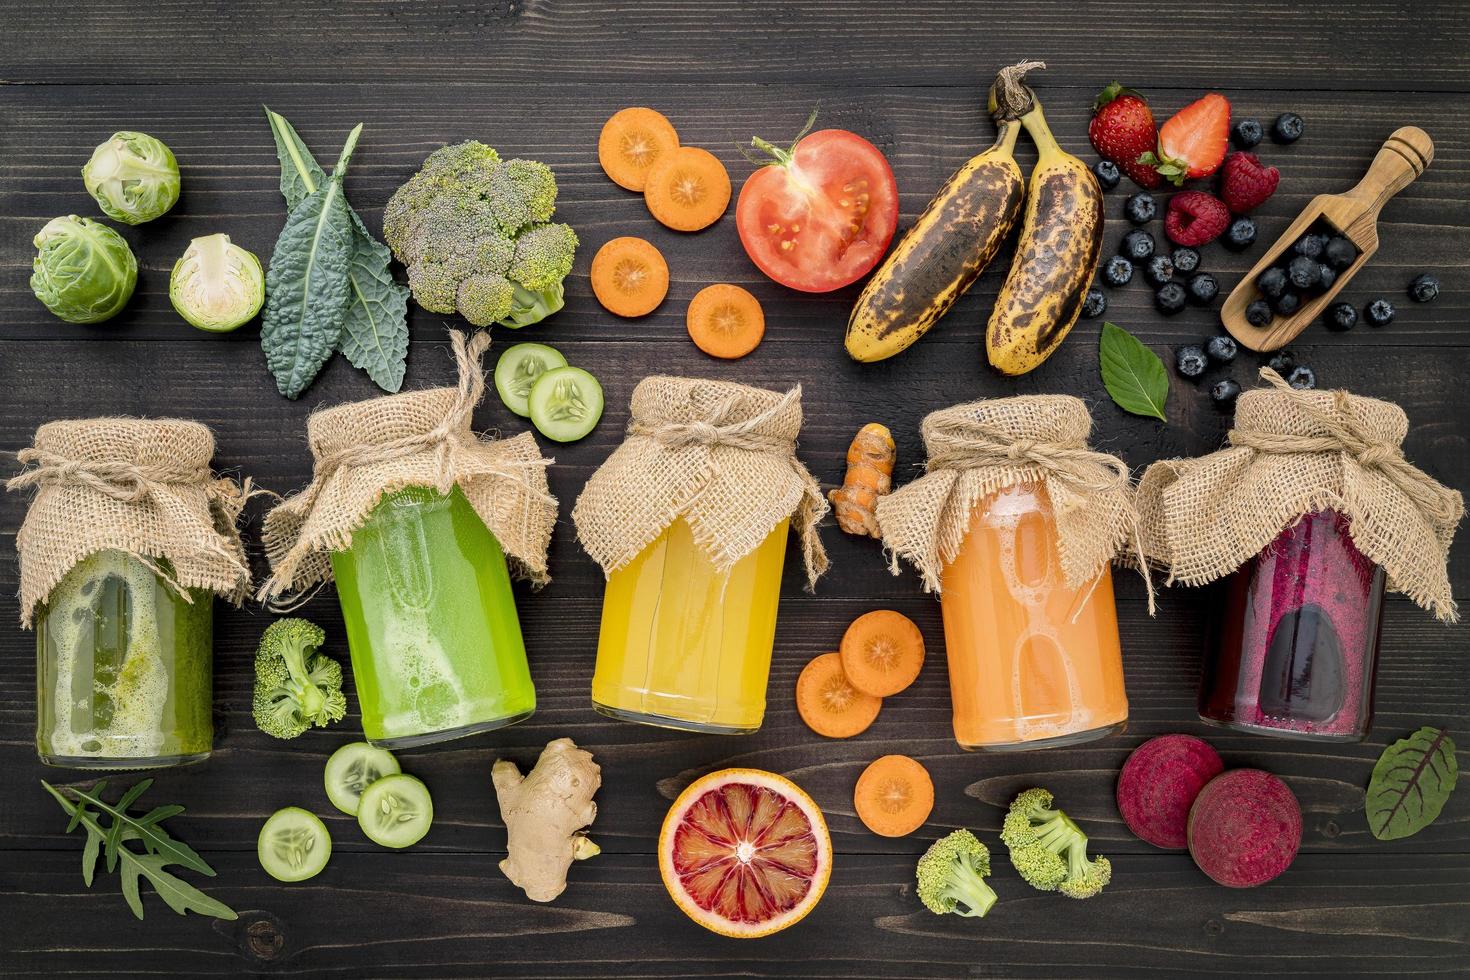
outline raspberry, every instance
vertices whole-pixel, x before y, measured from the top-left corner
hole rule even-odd
[[[1169,200],[1164,221],[1165,232],[1172,241],[1182,246],[1197,247],[1216,239],[1228,227],[1231,218],[1230,211],[1222,201],[1205,192],[1185,191],[1173,195]]]
[[[1220,197],[1233,214],[1245,214],[1266,201],[1276,190],[1281,175],[1275,167],[1265,167],[1253,153],[1235,152],[1227,157],[1220,171],[1219,182]]]

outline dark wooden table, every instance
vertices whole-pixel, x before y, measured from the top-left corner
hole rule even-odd
[[[805,389],[801,455],[825,485],[840,481],[845,444],[860,423],[881,419],[894,428],[905,478],[915,472],[921,415],[965,398],[1065,391],[1092,403],[1097,443],[1139,468],[1157,458],[1213,451],[1229,424],[1201,388],[1174,377],[1167,426],[1123,414],[1107,400],[1097,373],[1097,321],[1084,321],[1045,366],[1017,381],[990,372],[978,346],[1005,257],[922,344],[890,362],[860,367],[842,353],[841,334],[855,290],[810,297],[771,284],[744,257],[731,215],[692,237],[664,230],[600,172],[593,149],[602,120],[624,104],[660,107],[689,142],[715,151],[739,183],[750,170],[734,147],[756,133],[782,139],[820,102],[822,124],[856,130],[887,153],[900,187],[904,227],[957,164],[992,140],[983,91],[998,65],[1033,56],[1051,65],[1034,79],[1063,145],[1092,161],[1084,133],[1094,92],[1115,78],[1145,89],[1161,118],[1209,88],[1226,93],[1241,116],[1300,112],[1308,132],[1296,146],[1261,148],[1283,175],[1281,190],[1259,213],[1262,240],[1272,240],[1311,195],[1348,187],[1395,126],[1420,124],[1439,144],[1433,168],[1385,210],[1381,251],[1344,298],[1390,297],[1400,312],[1391,327],[1334,335],[1315,325],[1293,347],[1322,383],[1398,401],[1411,417],[1407,455],[1449,485],[1470,486],[1465,400],[1470,358],[1466,201],[1470,178],[1470,27],[1461,4],[1256,0],[1242,4],[913,2],[747,3],[544,0],[203,4],[12,0],[0,34],[0,449],[17,450],[46,419],[112,414],[184,416],[209,424],[219,438],[218,464],[284,493],[309,477],[304,421],[313,408],[374,395],[369,381],[338,358],[298,403],[277,396],[251,326],[221,337],[194,331],[169,309],[167,273],[191,237],[223,231],[265,258],[284,219],[264,102],[285,113],[324,160],[357,121],[367,124],[348,183],[350,198],[376,229],[385,200],[434,146],[471,137],[554,166],[561,188],[559,213],[583,238],[564,313],[516,338],[549,341],[602,377],[609,409],[597,433],[577,445],[553,447],[552,487],[563,503],[547,590],[517,593],[541,705],[534,719],[503,732],[405,755],[437,801],[433,832],[406,854],[376,849],[327,804],[320,782],[325,755],[355,735],[357,718],[286,744],[256,732],[249,713],[252,649],[269,616],[254,608],[217,613],[216,753],[200,767],[158,773],[151,799],[189,806],[172,824],[220,870],[209,889],[242,912],[237,923],[174,915],[151,893],[145,922],[133,920],[109,875],[87,891],[78,874],[80,844],[37,780],[82,781],[83,773],[45,770],[34,757],[34,637],[16,627],[14,537],[27,501],[0,498],[0,772],[0,975],[641,976],[1463,975],[1470,971],[1470,809],[1463,792],[1433,828],[1395,844],[1374,841],[1362,815],[1362,790],[1382,746],[1424,723],[1470,730],[1466,628],[1442,626],[1399,596],[1387,602],[1376,725],[1362,745],[1323,745],[1207,731],[1193,706],[1209,597],[1176,588],[1150,620],[1135,577],[1120,575],[1118,603],[1133,713],[1128,734],[1074,749],[998,756],[966,755],[952,741],[942,656],[859,739],[823,741],[797,719],[791,694],[797,671],[864,610],[890,605],[919,621],[935,654],[943,649],[938,606],[909,575],[890,577],[875,544],[826,531],[835,569],[809,597],[789,559],[765,726],[750,738],[695,737],[602,720],[588,705],[602,576],[577,545],[567,513],[582,484],[620,438],[631,387],[654,369]],[[731,764],[788,773],[824,807],[837,853],[830,891],[810,919],[776,938],[740,944],[693,926],[666,897],[652,853],[666,805],[693,776]],[[1127,833],[1112,802],[1116,768],[1142,738],[1175,730],[1206,734],[1230,764],[1260,766],[1284,776],[1306,811],[1303,851],[1285,876],[1252,892],[1213,886],[1184,855],[1153,850]],[[143,268],[127,313],[100,327],[74,327],[50,317],[26,288],[34,232],[53,215],[97,213],[77,174],[93,146],[119,128],[164,138],[183,166],[184,198],[167,218],[124,232]],[[1052,787],[1116,868],[1105,895],[1082,904],[1030,891],[997,855],[998,908],[984,921],[931,916],[913,896],[913,861],[933,837],[963,825],[992,840],[1011,794],[1035,782]],[[573,868],[571,888],[554,905],[533,906],[497,872],[505,841],[488,772],[499,755],[529,764],[543,743],[561,735],[591,748],[603,766],[597,859]],[[851,788],[863,765],[889,751],[920,757],[938,784],[933,819],[909,840],[874,838],[853,817]],[[672,293],[651,317],[618,321],[591,299],[587,265],[602,241],[625,233],[650,237],[671,261]],[[687,342],[682,315],[694,292],[715,280],[742,283],[766,306],[767,340],[745,361],[715,364]],[[263,817],[289,803],[322,813],[336,840],[331,866],[308,884],[280,885],[258,868],[253,847]],[[1217,331],[1213,311],[1160,317],[1138,283],[1111,293],[1109,315],[1163,355]],[[449,379],[445,319],[413,308],[409,388]],[[1255,258],[1209,246],[1203,260],[1228,289]],[[1407,302],[1405,284],[1426,269],[1442,276],[1444,292],[1431,306]],[[330,592],[306,607],[343,654],[341,615]],[[480,428],[524,428],[492,396],[475,417]],[[1123,235],[1123,188],[1108,196],[1107,250]],[[1470,591],[1470,551],[1461,543],[1450,568],[1458,591]],[[259,502],[248,511],[251,552],[260,571]],[[1229,373],[1248,386],[1260,361],[1242,355]]]

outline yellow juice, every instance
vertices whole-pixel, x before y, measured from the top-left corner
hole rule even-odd
[[[614,718],[694,731],[733,734],[754,732],[763,720],[788,526],[784,519],[755,550],[721,574],[695,542],[689,525],[679,518],[629,564],[608,576],[591,698],[597,710]]]

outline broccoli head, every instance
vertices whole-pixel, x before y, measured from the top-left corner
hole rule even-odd
[[[342,690],[343,672],[339,662],[318,652],[318,647],[325,641],[325,634],[318,626],[301,618],[283,618],[274,623],[264,632],[256,655],[253,712],[258,727],[267,734],[284,739],[297,737],[313,725],[320,727],[343,718],[347,701]]]
[[[1110,881],[1112,867],[1106,858],[1089,859],[1087,853],[1088,838],[1062,810],[1052,808],[1053,797],[1046,789],[1034,788],[1022,792],[1013,802],[1003,824],[1001,836],[1009,850],[1012,863],[1020,875],[1036,889],[1048,891],[1056,890],[1072,898],[1089,898],[1100,892]]]
[[[989,850],[969,830],[959,829],[934,842],[919,861],[916,870],[918,897],[932,913],[984,917],[998,897],[983,879],[990,873]]]
[[[384,212],[384,237],[395,257],[407,267],[411,292],[422,308],[435,313],[459,313],[475,325],[528,326],[563,308],[563,280],[569,274],[578,241],[569,225],[549,222],[555,208],[557,189],[554,174],[544,163],[520,159],[502,160],[495,150],[479,142],[471,141],[438,149],[427,158],[418,173],[396,191]]]

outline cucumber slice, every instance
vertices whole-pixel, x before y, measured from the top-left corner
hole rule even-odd
[[[358,824],[369,839],[382,846],[399,849],[408,847],[422,839],[431,826],[433,814],[432,799],[425,785],[415,777],[400,773],[383,777],[370,785],[362,794],[357,814]]]
[[[523,417],[529,417],[528,395],[535,382],[546,371],[566,366],[568,362],[560,352],[549,346],[530,342],[513,345],[498,358],[494,374],[494,383],[501,400],[512,412]]]
[[[537,429],[546,437],[559,442],[571,442],[582,438],[592,431],[601,417],[604,405],[603,391],[597,380],[585,370],[568,366],[545,371],[532,387],[528,398],[530,418]]]
[[[375,747],[365,742],[353,742],[342,746],[331,755],[326,764],[324,776],[325,789],[331,803],[339,810],[348,815],[357,815],[360,796],[369,785],[381,778],[401,771],[398,761],[388,750]]]
[[[331,837],[325,825],[316,815],[304,809],[295,806],[281,809],[272,814],[261,828],[257,843],[257,855],[262,868],[275,879],[284,882],[297,882],[309,879],[321,872],[328,862],[332,848]]]

